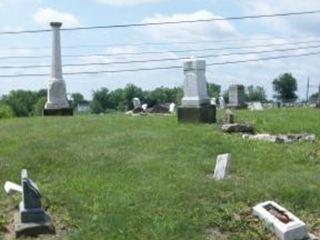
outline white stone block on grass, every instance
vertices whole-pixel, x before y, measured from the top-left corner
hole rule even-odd
[[[225,178],[226,178],[229,173],[230,166],[231,162],[231,154],[227,153],[229,154],[218,155],[214,172],[213,178],[217,180],[221,180]]]
[[[16,193],[22,193],[22,187],[19,185],[15,183],[8,181],[6,181],[4,187],[5,191],[8,195],[12,195]]]
[[[306,228],[306,224],[299,219],[290,212],[276,203],[271,201],[269,201],[259,204],[253,208],[253,215],[259,217],[272,232],[274,232],[277,237],[281,240],[301,240],[308,239],[308,233]]]
[[[135,97],[135,99],[134,97],[132,101],[134,108],[134,109],[139,108],[141,108],[142,107],[141,102],[139,98]]]
[[[171,103],[169,106],[169,111],[170,113],[174,113],[176,109],[176,104],[175,103]]]

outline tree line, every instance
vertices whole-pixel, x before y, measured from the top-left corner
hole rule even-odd
[[[183,96],[183,89],[179,87],[167,88],[169,87],[160,87],[153,90],[145,90],[132,84],[129,84],[122,88],[111,91],[105,87],[92,92],[92,101],[87,101],[81,93],[74,93],[70,94],[70,104],[76,111],[78,104],[88,104],[90,108],[90,112],[95,114],[104,113],[111,111],[125,111],[133,109],[132,99],[138,97],[144,103],[151,107],[156,104],[173,102],[179,105]],[[12,90],[9,94],[1,96],[0,103],[0,118],[39,116],[41,115],[47,98],[47,89],[42,89],[38,91]],[[281,75],[272,82],[275,93],[274,97],[279,101],[283,102],[294,101],[298,98],[296,94],[297,88],[297,81],[289,72]],[[266,102],[267,98],[265,90],[262,86],[246,86],[246,94],[245,92],[246,101],[257,101]],[[221,86],[213,83],[208,83],[207,87],[209,98],[218,98],[222,95],[228,104],[228,91],[221,92]],[[310,99],[315,99],[319,95],[315,94]]]

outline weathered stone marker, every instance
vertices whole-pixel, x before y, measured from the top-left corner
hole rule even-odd
[[[16,237],[25,236],[36,236],[42,234],[54,234],[55,232],[54,228],[51,222],[51,217],[43,209],[41,205],[41,195],[38,187],[32,180],[28,178],[27,170],[23,169],[21,175],[22,196],[22,200],[19,205],[19,218],[16,223],[15,228]]]
[[[11,196],[12,195],[14,195],[16,193],[22,193],[22,187],[19,185],[15,183],[8,181],[6,181],[4,187],[6,193]]]
[[[139,108],[141,108],[142,107],[141,102],[139,98],[136,97],[132,99],[132,103],[134,107],[134,109]]]
[[[231,154],[227,153],[229,154],[218,155],[216,162],[216,164],[213,177],[217,180],[221,180],[227,177],[228,173],[229,175],[231,160]]]
[[[215,106],[210,104],[210,99],[207,93],[207,84],[205,74],[206,68],[206,64],[205,60],[191,60],[184,62],[184,71],[185,77],[183,91],[184,89],[184,96],[182,100],[182,105],[178,109],[177,113],[179,122],[204,123],[213,123],[216,121],[215,116],[216,110]]]
[[[226,124],[234,124],[235,120],[234,122],[235,119],[234,114],[230,109],[227,109],[225,113],[225,117],[224,122]]]
[[[231,85],[229,88],[229,102],[228,107],[235,108],[246,108],[247,106],[245,102],[245,87],[242,85]]]
[[[73,115],[73,110],[70,106],[66,96],[66,85],[63,79],[61,59],[60,33],[60,28],[63,24],[59,22],[51,22],[52,31],[53,31],[52,61],[51,78],[49,82],[48,89],[47,102],[44,109],[44,116],[68,116]]]
[[[277,237],[281,240],[300,240],[309,239],[308,234],[305,223],[299,219],[290,212],[276,203],[271,201],[270,201],[259,204],[253,208],[253,214],[261,219],[270,230],[275,233]]]

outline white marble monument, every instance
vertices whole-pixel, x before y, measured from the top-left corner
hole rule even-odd
[[[198,107],[202,104],[210,104],[210,99],[207,92],[207,85],[205,73],[206,69],[206,64],[205,60],[192,60],[184,62],[184,72],[185,76],[184,85],[184,96],[182,99],[182,106],[187,106]]]
[[[66,86],[65,82],[63,78],[62,69],[60,38],[60,28],[63,24],[59,22],[51,22],[50,24],[52,28],[53,37],[52,46],[52,58],[51,75],[51,79],[49,80],[48,89],[47,100],[44,111],[44,115],[72,115],[72,110],[67,99],[66,92]]]
[[[182,103],[178,110],[178,118],[179,122],[198,122],[211,123],[215,122],[215,106],[210,105],[210,99],[207,92],[207,83],[205,74],[206,68],[206,64],[205,60],[192,59],[184,62],[184,73],[185,77],[183,87],[184,96],[182,99]]]
[[[306,224],[290,212],[273,201],[269,201],[259,204],[253,208],[253,215],[259,217],[270,230],[273,231],[280,240],[300,240],[309,239],[307,229]]]
[[[218,155],[216,162],[216,164],[213,177],[217,180],[222,180],[228,176],[230,167],[231,159],[231,154],[227,153],[229,154]]]
[[[132,99],[132,104],[133,102],[134,109],[139,108],[141,108],[142,107],[141,102],[139,98],[136,97]]]

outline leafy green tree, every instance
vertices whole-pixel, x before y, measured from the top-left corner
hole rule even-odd
[[[298,98],[295,92],[297,91],[297,81],[290,73],[287,73],[280,75],[278,78],[274,79],[273,84],[273,88],[276,93],[275,98],[283,102],[295,101]]]
[[[42,98],[42,97],[46,98],[47,96],[47,89],[40,89],[37,93],[38,98]]]
[[[260,86],[255,86],[251,85],[247,87],[246,96],[246,100],[249,101],[256,101],[265,102],[267,100],[266,93],[264,88]]]
[[[214,98],[218,98],[220,95],[221,90],[221,86],[213,83],[207,83],[208,95],[211,98],[216,97]]]
[[[120,89],[120,88],[115,90],[111,92],[110,91],[109,97],[110,105],[112,105],[112,108],[119,111],[125,111],[126,107],[125,108],[126,102],[126,101],[124,89]]]
[[[225,103],[229,103],[229,90],[227,90],[223,92],[222,97],[224,98],[225,102]]]
[[[93,92],[93,97],[92,101],[90,105],[91,111],[93,113],[105,113],[110,106],[109,95],[109,90],[106,88],[100,88],[102,89]]]
[[[316,93],[312,95],[311,95],[309,99],[309,102],[316,103],[317,102],[320,95],[318,94],[320,93]]]
[[[43,114],[44,107],[47,100],[47,98],[46,97],[43,97],[39,98],[37,102],[34,106],[33,115],[36,116],[42,116]]]
[[[32,114],[33,108],[33,107],[37,102],[39,98],[37,92],[28,91],[20,90],[13,90],[15,91],[11,91],[8,95],[3,96],[3,98],[2,102],[10,106],[16,116],[21,117],[29,116]]]
[[[152,106],[156,104],[165,103],[169,103],[173,102],[177,103],[177,102],[182,100],[178,98],[182,98],[182,89],[177,87],[173,88],[159,87],[161,88],[156,88],[155,90],[147,92],[145,92],[146,100],[148,104],[148,105]]]
[[[71,95],[72,103],[72,107],[73,109],[77,108],[78,104],[84,101],[84,96],[80,93],[72,93]]]
[[[0,119],[3,119],[10,118],[14,117],[14,113],[9,105],[3,104],[0,103]]]
[[[128,84],[124,89],[124,97],[126,109],[133,109],[134,105],[133,107],[132,99],[136,97],[140,99],[142,101],[144,101],[144,93],[142,89],[132,84]]]

